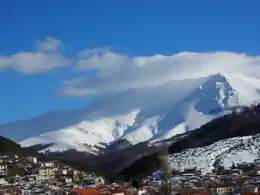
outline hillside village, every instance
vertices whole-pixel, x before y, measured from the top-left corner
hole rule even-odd
[[[246,163],[234,164],[228,170],[221,166],[217,166],[212,173],[206,173],[194,167],[188,168],[181,170],[172,170],[169,172],[159,170],[138,180],[130,182],[112,183],[107,183],[106,179],[102,176],[94,173],[84,172],[63,164],[57,161],[46,161],[42,162],[35,156],[22,157],[17,155],[0,155],[0,195],[16,194],[21,195],[46,194],[89,195],[114,194],[118,195],[129,194],[135,194],[142,195],[147,194],[156,195],[165,194],[167,188],[167,194],[177,195],[179,194],[186,195],[190,195],[194,194],[199,195],[212,195],[251,194],[260,194],[260,162],[258,159],[253,163]],[[168,185],[165,184],[168,179]]]

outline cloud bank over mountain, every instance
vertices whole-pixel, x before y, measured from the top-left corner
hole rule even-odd
[[[57,93],[61,96],[70,97],[83,97],[91,95],[100,95],[109,93],[125,91],[132,88],[146,88],[153,87],[176,80],[191,79],[208,76],[220,72],[234,72],[252,76],[256,78],[260,78],[258,73],[260,70],[260,56],[249,56],[243,53],[225,52],[204,52],[200,53],[192,52],[183,52],[167,56],[159,54],[150,56],[130,56],[114,52],[108,47],[95,48],[78,51],[76,55],[69,57],[63,54],[62,49],[64,43],[60,40],[53,37],[47,37],[43,40],[39,40],[34,43],[34,49],[31,51],[24,51],[9,55],[0,55],[0,71],[12,69],[22,74],[28,74],[45,73],[60,68],[68,68],[76,76],[72,79],[65,79],[61,84],[61,90]]]
[[[203,53],[185,52],[168,56],[161,55],[145,56],[139,56],[131,57],[108,51],[101,52],[103,53],[98,52],[80,60],[76,63],[75,68],[78,71],[97,71],[93,76],[83,77],[63,82],[63,89],[61,93],[66,96],[78,97],[96,94],[101,94],[127,90],[133,88],[144,88],[157,86],[171,81],[189,79],[208,76],[220,72],[230,72],[243,73],[243,75],[248,75],[259,78],[260,76],[256,73],[260,71],[260,56],[247,56],[246,54],[242,54],[229,52],[207,52]]]

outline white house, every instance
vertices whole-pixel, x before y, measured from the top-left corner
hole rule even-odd
[[[36,180],[40,181],[44,181],[46,180],[55,178],[55,169],[46,167],[45,168],[41,168],[39,169],[38,174],[36,178]]]
[[[233,193],[234,191],[234,187],[232,186],[225,185],[219,184],[218,185],[210,189],[213,194],[215,192],[220,195],[223,194],[225,194],[229,192]]]
[[[2,163],[0,163],[0,176],[6,176],[8,171],[8,166],[6,164]]]
[[[27,157],[28,161],[29,161],[35,164],[38,162],[37,158],[32,156],[28,156],[30,157]]]
[[[66,177],[65,179],[65,183],[72,183],[72,178],[70,178]]]
[[[31,195],[31,190],[21,190],[21,195]]]
[[[104,185],[105,183],[105,181],[103,177],[96,177],[95,180],[95,184],[98,185],[102,185],[100,184]]]
[[[43,162],[42,164],[41,162],[41,167],[49,167],[50,168],[55,167],[55,163],[53,162]]]
[[[8,156],[0,156],[0,163],[4,163],[8,161]]]

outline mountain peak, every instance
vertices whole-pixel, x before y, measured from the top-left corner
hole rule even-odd
[[[222,84],[230,85],[230,80],[227,74],[225,73],[215,73],[217,74],[213,74],[207,77],[205,81],[201,86],[201,88],[209,90],[210,88],[214,86],[218,86],[219,83],[224,83]]]
[[[195,90],[193,94],[190,97],[190,99],[197,99],[195,106],[196,110],[205,114],[209,114],[213,110],[221,110],[232,109],[241,106],[251,104],[260,97],[259,95],[260,81],[252,77],[247,77],[243,75],[235,73],[229,72],[218,72],[220,73],[213,74],[205,78],[204,82],[200,85],[199,89]]]
[[[242,78],[242,75],[240,75],[236,73],[224,71],[222,72],[220,72],[210,75],[207,80],[211,80],[213,82],[230,82],[232,79],[232,77],[238,77]]]

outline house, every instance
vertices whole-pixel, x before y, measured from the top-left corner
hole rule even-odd
[[[159,181],[163,180],[164,176],[163,172],[161,171],[157,171],[153,173],[152,176],[152,180],[155,181]]]
[[[83,179],[83,183],[86,185],[94,185],[95,183],[95,178],[90,176],[88,177],[84,177]]]
[[[72,183],[72,178],[66,177],[65,178],[65,183]]]
[[[0,178],[0,186],[5,185],[9,184],[8,183],[4,178]]]
[[[79,171],[72,169],[68,167],[69,168],[58,169],[55,173],[55,178],[59,180],[59,181],[63,181],[67,183],[71,182],[69,181],[74,181],[79,182],[81,180],[80,173]]]
[[[8,167],[7,164],[3,163],[0,163],[0,176],[7,176],[8,171]]]
[[[102,194],[100,195],[112,195],[112,191],[109,189],[102,189],[98,191]]]
[[[87,185],[98,185],[105,184],[105,181],[103,177],[92,177],[91,176],[83,178],[83,182]]]
[[[252,163],[239,163],[238,165],[237,163],[237,168],[242,170],[242,171],[246,173],[250,171],[255,170],[256,166]]]
[[[237,169],[233,169],[229,172],[232,174],[235,173],[239,175],[242,175],[243,171],[240,169],[239,169],[235,168]]]
[[[0,163],[4,163],[8,162],[9,158],[8,160],[8,156],[0,156]]]
[[[118,187],[120,188],[115,188],[110,191],[112,191],[112,195],[124,195],[125,191],[125,190],[126,189],[122,188]]]
[[[31,162],[32,163],[37,164],[38,161],[36,157],[30,156],[26,158],[28,159],[27,160]]]
[[[99,185],[96,189],[103,195],[112,195],[112,188],[109,186],[103,185]]]
[[[147,190],[143,189],[139,189],[138,191],[138,195],[142,195],[147,194]]]
[[[190,178],[188,179],[192,178],[196,178],[196,175],[193,173],[183,173],[182,176],[185,177],[187,178],[185,179]]]
[[[40,168],[38,171],[38,174],[36,178],[37,181],[45,181],[50,179],[54,179],[55,175],[55,169],[47,167],[42,167],[44,168]]]
[[[36,179],[38,175],[36,174],[30,174],[32,175],[27,175],[27,178],[29,182],[33,183],[38,179]]]
[[[214,173],[219,174],[224,174],[225,172],[225,167],[223,166],[218,166],[214,169]]]
[[[31,190],[21,190],[21,195],[31,195]]]
[[[53,162],[43,162],[42,164],[41,162],[41,167],[47,167],[51,168],[55,167],[55,163]]]
[[[19,163],[20,159],[18,155],[15,155],[14,157],[14,161],[17,163]]]
[[[195,167],[188,167],[190,168],[185,168],[183,172],[183,174],[192,174],[196,175],[198,172],[197,168]]]
[[[81,172],[77,170],[73,170],[73,181],[80,181],[81,180],[81,176],[82,176]]]
[[[98,185],[104,185],[105,183],[105,181],[103,177],[95,177],[95,184]]]
[[[217,193],[218,195],[222,195],[230,193],[233,193],[235,189],[234,186],[231,186],[223,184],[217,184],[217,185],[210,187],[210,191],[213,193]]]

